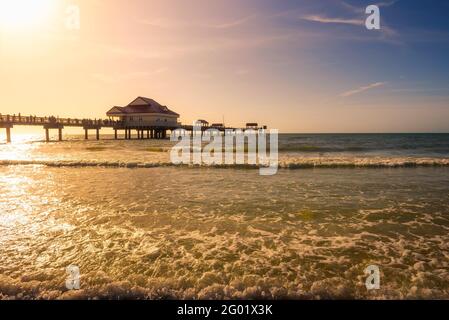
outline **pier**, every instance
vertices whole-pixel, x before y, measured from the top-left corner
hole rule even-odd
[[[132,131],[136,132],[137,139],[165,139],[167,136],[167,131],[177,129],[183,126],[166,126],[162,125],[154,126],[137,125],[133,126],[128,126],[122,121],[116,121],[108,119],[88,119],[66,118],[62,118],[50,116],[43,117],[15,115],[2,115],[0,118],[0,128],[6,129],[6,142],[11,143],[11,129],[15,126],[41,126],[45,131],[46,142],[50,142],[50,130],[58,130],[58,141],[62,141],[62,132],[65,127],[78,127],[83,129],[85,139],[88,140],[90,131],[94,131],[96,140],[100,140],[100,130],[103,128],[112,128],[114,131],[114,138],[118,140],[120,131],[124,132],[124,138],[129,140],[132,139]]]
[[[89,119],[67,118],[62,118],[51,116],[43,116],[45,117],[30,115],[24,116],[20,115],[0,115],[0,128],[5,129],[6,133],[6,142],[11,144],[11,137],[13,126],[41,126],[45,131],[45,141],[50,143],[50,130],[58,130],[58,141],[63,141],[63,129],[67,127],[78,127],[84,130],[84,136],[85,140],[89,140],[89,132],[95,132],[95,140],[100,140],[100,130],[103,128],[111,128],[114,132],[114,140],[119,139],[119,133],[122,132],[122,136],[125,140],[129,140],[133,139],[133,131],[136,139],[166,139],[168,131],[172,131],[178,129],[183,129],[193,135],[194,129],[201,130],[201,133],[209,129],[214,129],[223,132],[227,130],[237,130],[237,128],[230,127],[226,127],[222,124],[214,124],[210,126],[205,124],[195,127],[192,125],[182,125],[181,123],[164,125],[163,123],[156,125],[148,125],[144,122],[131,125],[123,121],[108,119]],[[244,128],[239,130],[255,129],[254,123]],[[264,127],[259,129],[266,129],[265,125]]]

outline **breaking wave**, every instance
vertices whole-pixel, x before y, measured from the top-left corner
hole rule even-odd
[[[302,169],[325,168],[404,168],[427,167],[449,167],[449,159],[441,158],[434,159],[430,158],[421,159],[386,158],[379,159],[367,158],[354,158],[342,159],[338,158],[314,159],[308,159],[303,158],[299,159],[280,159],[278,167],[281,169]],[[0,160],[0,166],[29,165],[38,165],[50,167],[92,167],[115,168],[144,168],[167,167],[191,167],[224,168],[247,169],[257,169],[261,166],[252,164],[242,164],[224,165],[217,164],[213,165],[205,164],[201,165],[185,164],[178,165],[168,161],[139,162],[137,161],[102,161],[90,160],[86,161],[46,160]]]

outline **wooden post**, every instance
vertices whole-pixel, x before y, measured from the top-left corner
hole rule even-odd
[[[98,128],[96,128],[96,140],[100,140],[100,129]]]
[[[11,143],[11,128],[7,127],[6,130],[6,139],[7,143]]]
[[[46,142],[49,142],[50,141],[49,134],[49,129],[47,128],[45,128],[46,136]]]
[[[62,141],[62,128],[58,128],[58,140],[61,141]]]
[[[152,128],[150,131],[150,136],[152,140],[154,137],[154,131]]]
[[[84,129],[85,131],[85,140],[88,140],[88,129]]]
[[[114,129],[114,137],[116,141],[118,139],[117,134],[117,129]]]
[[[147,132],[147,139],[150,139],[150,133],[148,129]]]

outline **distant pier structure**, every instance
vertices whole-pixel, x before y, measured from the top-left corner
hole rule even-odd
[[[11,143],[11,129],[15,126],[42,126],[45,131],[46,141],[50,142],[50,130],[58,130],[58,140],[63,141],[62,132],[65,127],[79,127],[85,130],[85,140],[89,139],[89,130],[95,130],[96,140],[100,140],[100,130],[103,128],[112,128],[114,131],[114,139],[118,139],[120,130],[124,132],[124,139],[128,140],[132,139],[132,131],[136,132],[137,139],[166,139],[168,131],[172,131],[178,129],[183,129],[192,133],[195,128],[191,125],[182,125],[178,120],[180,115],[152,99],[143,97],[138,97],[126,106],[122,107],[116,106],[110,109],[106,114],[109,119],[90,119],[62,118],[51,116],[44,117],[32,115],[24,116],[20,114],[8,115],[4,115],[0,114],[0,128],[6,129],[6,142]],[[236,128],[226,127],[223,123],[210,125],[206,120],[198,120],[199,126],[202,132],[209,129],[215,129],[220,131],[231,130],[236,130]],[[254,122],[241,129],[266,129],[266,125],[260,128]]]

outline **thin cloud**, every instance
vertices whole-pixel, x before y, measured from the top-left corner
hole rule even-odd
[[[340,4],[347,9],[353,12],[358,14],[361,13],[365,13],[366,5],[364,6],[356,6],[348,3],[342,0]],[[389,7],[397,3],[400,0],[391,0],[393,1],[388,1],[373,3],[373,4],[378,6],[379,7]]]
[[[121,74],[108,74],[98,73],[90,74],[93,78],[102,82],[109,83],[117,83],[127,81],[144,78],[154,75],[163,73],[168,69],[166,68],[160,68],[150,72],[132,72]]]
[[[387,83],[385,82],[377,82],[365,86],[359,87],[359,88],[347,91],[340,94],[340,97],[349,97],[354,95],[359,94],[368,90],[384,86]]]
[[[360,19],[355,19],[335,18],[331,18],[318,15],[307,15],[300,18],[307,21],[322,23],[329,24],[343,24],[360,26],[364,24],[364,21]]]
[[[169,29],[170,28],[205,28],[222,29],[226,29],[238,27],[257,17],[254,13],[253,15],[249,15],[239,19],[213,24],[214,23],[209,24],[201,22],[184,21],[165,19],[157,19],[153,20],[143,19],[139,19],[136,21],[137,23],[153,27]]]
[[[359,19],[335,19],[337,20],[341,20],[340,24],[341,23],[348,22],[345,24],[351,24],[359,26],[365,24],[366,13],[365,12],[366,6],[362,5],[358,6],[350,4],[344,1],[338,3],[347,10],[348,14],[355,15],[361,19],[358,24],[349,22],[354,22]],[[396,30],[391,27],[387,25],[385,19],[382,19],[380,32],[386,41],[389,41],[394,38],[393,42],[397,44],[404,44],[398,40],[399,34]],[[394,5],[401,0],[392,0],[388,1],[384,1],[378,2],[373,4],[381,8],[386,8]]]
[[[250,15],[240,19],[220,24],[209,26],[218,29],[227,29],[237,27],[242,25],[246,23],[256,17],[258,17],[255,15]]]
[[[341,24],[354,26],[361,27],[365,28],[365,22],[363,19],[337,18],[332,18],[319,15],[308,15],[300,18],[303,20],[319,23],[326,24]],[[381,27],[380,31],[383,37],[382,40],[394,42],[390,40],[396,38],[400,35],[393,29],[383,24]],[[402,43],[395,40],[395,43],[402,44]]]
[[[388,7],[393,5],[397,3],[400,0],[394,0],[392,1],[388,1],[377,3],[376,5],[380,7]]]

